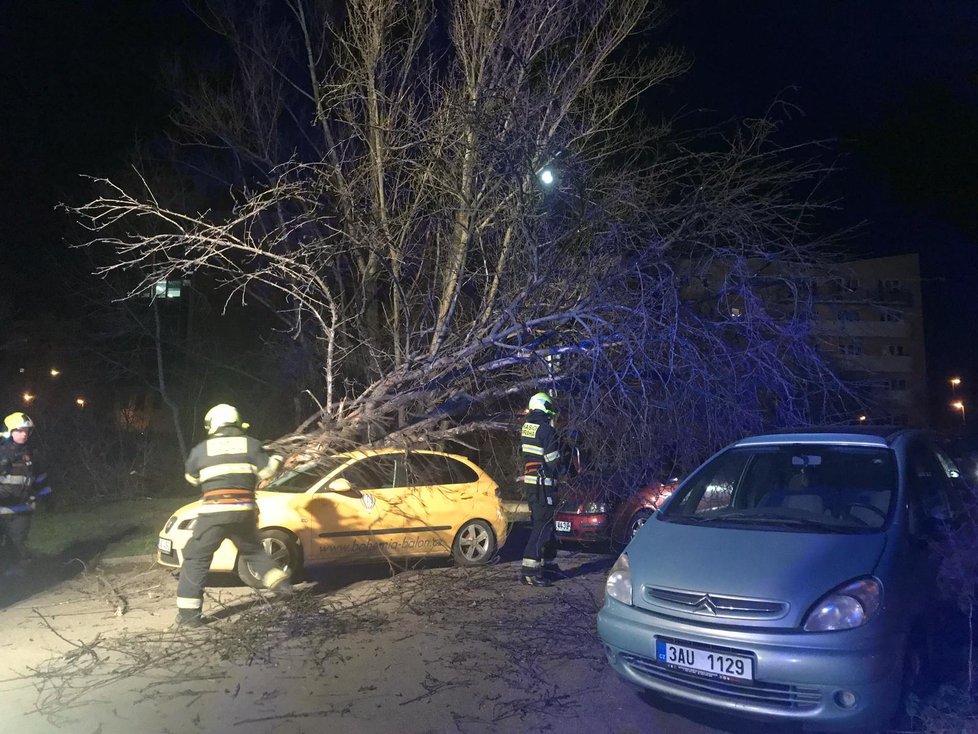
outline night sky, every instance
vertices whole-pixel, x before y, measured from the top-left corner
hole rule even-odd
[[[978,307],[972,294],[978,286],[978,4],[973,0],[866,0],[859,2],[819,0],[695,0],[671,4],[675,14],[657,37],[686,49],[695,60],[693,70],[658,98],[666,116],[684,109],[703,121],[762,115],[776,97],[798,107],[784,126],[780,141],[791,144],[814,139],[831,141],[825,160],[841,167],[824,189],[828,196],[841,198],[841,209],[824,221],[827,230],[866,221],[847,246],[859,255],[921,253],[931,384],[937,400],[948,376],[959,372],[969,385],[978,380]],[[7,295],[13,295],[20,314],[65,304],[64,285],[77,260],[63,246],[68,223],[53,208],[58,201],[78,201],[86,192],[79,174],[110,174],[123,166],[135,141],[158,138],[167,121],[168,99],[161,82],[160,62],[177,54],[191,61],[206,46],[206,35],[176,0],[73,0],[65,3],[0,0],[4,19],[0,26],[0,211],[4,224],[0,240],[0,259]]]
[[[0,212],[4,223],[0,241],[0,259],[7,291],[16,295],[20,314],[59,305],[65,300],[63,285],[81,257],[64,246],[68,223],[65,215],[54,210],[59,202],[81,202],[90,192],[81,175],[110,175],[124,167],[137,140],[153,140],[165,127],[170,103],[162,87],[161,63],[177,54],[192,54],[204,37],[181,3],[170,0],[71,0],[67,2],[0,0],[3,20],[0,24],[0,172]]]
[[[815,140],[830,140],[840,171],[828,179],[824,192],[831,199],[841,198],[840,208],[824,225],[832,230],[864,223],[846,245],[856,255],[920,254],[932,404],[944,405],[950,375],[961,374],[973,402],[978,393],[978,305],[975,297],[978,275],[978,3],[968,0],[866,0],[859,2],[744,0],[735,3],[694,0],[680,4],[668,36],[696,59],[690,75],[676,83],[675,96],[691,107],[714,109],[719,119],[762,115],[776,97],[797,107],[779,139],[786,144]]]

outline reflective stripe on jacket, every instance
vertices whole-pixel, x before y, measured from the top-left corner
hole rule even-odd
[[[522,480],[525,484],[537,486],[555,486],[559,470],[560,452],[556,431],[551,425],[548,416],[541,411],[531,411],[521,429],[521,454],[524,465],[524,470]]]
[[[0,514],[19,514],[33,511],[33,498],[42,497],[52,494],[51,489],[47,484],[47,474],[39,469],[35,450],[27,444],[18,444],[8,437],[0,441]]]
[[[258,440],[246,435],[238,427],[225,427],[193,448],[187,460],[185,477],[190,484],[201,487],[202,503],[206,506],[220,506],[220,510],[249,510],[255,508],[255,490],[258,480],[272,477],[281,465],[281,458],[266,453]]]

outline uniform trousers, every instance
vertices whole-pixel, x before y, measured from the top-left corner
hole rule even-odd
[[[536,486],[527,486],[527,499],[531,515],[531,532],[523,554],[522,572],[524,575],[540,577],[544,576],[544,567],[554,564],[557,554],[554,519],[557,502],[556,487]]]
[[[177,605],[181,616],[188,618],[201,615],[204,582],[214,554],[225,539],[230,539],[238,549],[240,557],[252,566],[253,571],[271,587],[285,578],[284,574],[265,551],[257,535],[257,512],[253,510],[234,510],[222,512],[205,512],[198,515],[193,531],[193,535],[184,550],[184,557],[177,589]]]
[[[17,563],[29,560],[29,553],[27,549],[27,541],[31,524],[31,512],[21,512],[17,513],[0,515],[0,537],[4,542],[3,554],[5,562]]]

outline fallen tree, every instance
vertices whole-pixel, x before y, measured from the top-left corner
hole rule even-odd
[[[87,245],[109,252],[100,273],[133,275],[130,298],[167,279],[206,280],[226,303],[235,298],[270,310],[293,338],[311,344],[319,383],[307,386],[319,407],[278,443],[292,451],[323,451],[356,444],[412,445],[462,439],[475,431],[512,430],[515,409],[540,388],[556,391],[598,470],[642,471],[668,460],[686,467],[722,442],[763,426],[831,419],[845,390],[808,338],[812,288],[831,252],[808,233],[816,206],[810,196],[825,170],[817,160],[801,160],[776,147],[772,122],[755,119],[709,135],[685,135],[648,115],[656,87],[688,68],[680,52],[649,49],[646,34],[663,16],[658,4],[644,0],[556,0],[348,1],[337,11],[332,3],[290,0],[285,16],[260,3],[247,11],[211,7],[199,13],[234,53],[234,79],[199,77],[176,115],[178,142],[194,150],[182,161],[226,183],[232,199],[224,207],[196,211],[168,201],[145,175],[137,187],[99,180],[100,195],[73,211],[93,235]]]

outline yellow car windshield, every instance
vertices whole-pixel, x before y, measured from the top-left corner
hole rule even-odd
[[[304,493],[325,476],[330,474],[350,460],[350,457],[327,457],[321,460],[305,464],[294,468],[288,469],[275,478],[264,487],[262,491],[289,493]]]

